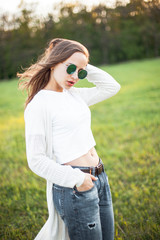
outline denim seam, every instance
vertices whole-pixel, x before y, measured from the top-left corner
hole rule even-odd
[[[81,240],[80,231],[77,230],[80,229],[76,226],[79,226],[78,220],[79,216],[78,210],[75,206],[76,196],[75,195],[77,194],[73,193],[73,198],[72,199],[73,203],[72,201],[73,204],[72,204],[74,212],[75,212],[75,217],[76,215],[75,220],[75,224],[76,222],[75,226],[75,230],[77,234],[77,238],[78,236],[77,240]]]

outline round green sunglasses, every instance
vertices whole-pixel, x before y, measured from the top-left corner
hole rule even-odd
[[[70,65],[63,63],[66,67],[67,65],[67,69],[66,70],[68,74],[72,74],[76,71],[77,67],[75,64],[68,64]],[[78,78],[80,79],[84,79],[87,75],[87,71],[83,69],[79,69],[78,72]]]

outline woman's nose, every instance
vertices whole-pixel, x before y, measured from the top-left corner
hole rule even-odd
[[[78,79],[78,71],[75,71],[72,75],[71,73],[71,77],[74,79]]]

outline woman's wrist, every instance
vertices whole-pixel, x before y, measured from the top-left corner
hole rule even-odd
[[[96,79],[96,81],[99,80],[100,77],[103,76],[103,78],[107,76],[105,76],[106,74],[106,72],[99,68],[90,64],[87,64],[86,69],[87,73],[87,77],[86,77],[89,82],[94,82]]]

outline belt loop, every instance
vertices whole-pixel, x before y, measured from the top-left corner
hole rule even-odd
[[[96,167],[91,168],[93,169],[93,174],[95,177],[96,171]]]

